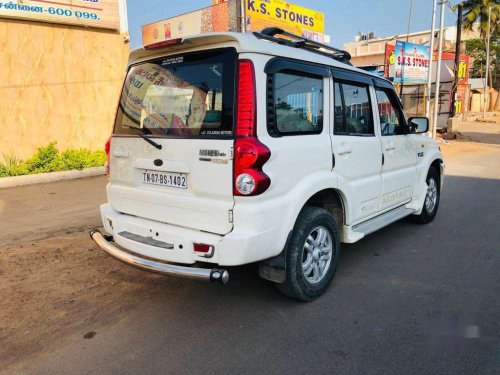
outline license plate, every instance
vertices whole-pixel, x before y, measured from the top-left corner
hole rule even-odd
[[[187,175],[182,173],[162,172],[143,170],[142,175],[143,183],[157,185],[172,187],[178,188],[187,189]]]

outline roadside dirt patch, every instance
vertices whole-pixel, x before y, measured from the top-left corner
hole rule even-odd
[[[107,179],[103,176],[61,181],[50,183],[0,189],[0,221],[2,225],[2,231],[0,231],[0,252],[6,244],[24,241],[43,239],[84,230],[100,224],[99,205],[106,201],[106,187]]]
[[[95,246],[86,231],[57,236],[34,242],[22,242],[9,245],[0,250],[0,298],[2,305],[0,312],[0,362],[3,371],[9,366],[34,354],[38,354],[55,342],[70,334],[81,333],[82,339],[93,337],[98,329],[94,323],[108,324],[121,318],[129,308],[155,291],[162,283],[162,277],[130,268],[107,256]]]
[[[490,152],[493,146],[480,143],[476,142],[469,142],[465,141],[461,142],[453,141],[452,142],[442,143],[440,145],[441,150],[445,158],[458,156],[460,155],[472,153],[481,153]]]

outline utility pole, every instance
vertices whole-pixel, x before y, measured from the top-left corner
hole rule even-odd
[[[433,7],[432,20],[430,40],[430,60],[429,64],[427,81],[426,106],[426,117],[430,119],[431,89],[432,91],[432,68],[433,62],[434,44],[435,24],[436,16],[437,0],[433,0]]]
[[[435,140],[436,136],[437,126],[439,111],[439,102],[440,82],[441,64],[442,60],[443,40],[444,29],[443,28],[444,23],[445,5],[449,0],[442,0],[440,3],[440,19],[438,47],[438,58],[437,62],[436,83],[434,106],[434,112],[432,128],[432,136]]]
[[[406,40],[407,44],[409,41],[409,35],[410,31],[411,21],[413,6],[413,0],[410,0],[410,7],[409,14],[407,31]],[[402,78],[400,88],[400,98],[402,99],[404,83],[404,71],[405,65],[403,65],[402,72]]]
[[[458,7],[457,32],[456,40],[455,55],[455,77],[452,96],[452,116],[450,117],[455,117],[456,113],[456,97],[458,89],[459,75],[459,70],[461,47],[461,34],[462,28],[463,8],[463,4],[459,2]]]
[[[488,24],[487,33],[486,56],[486,71],[485,75],[484,92],[484,99],[483,118],[487,117],[486,116],[488,102],[489,90],[487,92],[488,84],[489,73],[490,59],[490,38],[491,16],[491,6],[489,6],[488,11]]]

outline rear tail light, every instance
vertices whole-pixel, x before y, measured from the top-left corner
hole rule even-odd
[[[237,102],[236,125],[236,138],[234,146],[234,170],[233,193],[237,196],[252,196],[261,194],[269,188],[271,180],[262,170],[263,165],[269,160],[271,153],[269,149],[257,139],[256,128],[256,91],[254,67],[252,62],[248,60],[240,60],[238,67],[238,81]]]
[[[106,174],[109,178],[110,172],[110,159],[111,141],[112,137],[110,136],[106,142],[105,145],[104,149],[106,154],[106,161],[105,168]]]
[[[270,179],[262,170],[263,165],[269,160],[272,152],[256,138],[238,138],[235,142],[235,195],[241,195],[245,196],[252,195],[258,195],[266,191],[270,185]]]
[[[236,137],[256,137],[256,132],[255,126],[256,124],[256,112],[255,77],[253,63],[247,60],[239,60],[238,76],[238,92],[237,107],[236,130]]]

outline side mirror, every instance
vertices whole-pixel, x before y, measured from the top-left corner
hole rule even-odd
[[[411,132],[411,133],[418,134],[422,134],[428,132],[429,128],[429,119],[426,117],[410,117],[408,121]]]

